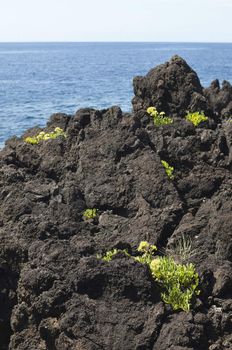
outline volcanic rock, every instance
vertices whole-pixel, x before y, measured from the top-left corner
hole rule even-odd
[[[231,88],[226,82],[221,89],[216,82],[208,89],[203,89],[196,74],[181,57],[174,56],[171,61],[151,70],[146,77],[135,78],[134,85],[133,114],[124,113],[117,106],[102,110],[81,109],[74,115],[54,114],[43,131],[50,132],[56,127],[62,127],[68,137],[46,140],[34,146],[25,142],[25,137],[37,134],[42,129],[36,128],[26,131],[22,137],[9,139],[0,154],[0,349],[21,350],[99,350],[147,350],[195,350],[232,349],[232,307],[232,233],[231,229],[232,213],[232,124],[228,115],[232,103]],[[96,256],[114,248],[126,249],[134,255],[139,243],[145,240],[158,246],[158,252],[174,251],[174,245],[183,234],[192,241],[192,254],[189,260],[195,265],[200,277],[200,294],[193,303],[190,312],[176,311],[161,301],[160,291],[148,268],[124,254],[117,254],[110,263],[103,261]],[[146,111],[148,106],[154,106],[160,111],[164,111],[174,118],[174,123],[156,128]],[[187,110],[205,112],[209,118],[208,122],[195,127],[184,119]],[[98,208],[98,216],[93,220],[84,220],[83,213],[86,208]],[[166,160],[174,169],[174,180],[169,179],[160,160]]]

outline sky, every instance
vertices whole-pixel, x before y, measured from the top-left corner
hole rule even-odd
[[[0,0],[0,42],[71,41],[134,41],[163,42],[232,42],[232,26],[231,22],[232,10],[232,0]]]

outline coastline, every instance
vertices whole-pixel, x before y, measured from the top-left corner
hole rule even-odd
[[[135,76],[134,81],[133,113],[125,113],[117,106],[100,110],[91,108],[80,109],[74,114],[56,113],[51,116],[45,128],[32,127],[20,137],[12,137],[0,152],[0,171],[1,193],[0,209],[1,279],[0,290],[2,298],[0,302],[1,315],[0,332],[3,349],[75,349],[160,349],[225,349],[232,344],[230,330],[232,305],[231,292],[232,275],[231,246],[232,124],[229,119],[232,114],[232,86],[227,81],[220,85],[217,79],[207,88],[203,88],[195,71],[180,56],[173,56],[171,60],[151,69],[145,76]],[[145,263],[135,257],[145,258],[138,249],[149,245],[158,247],[153,263],[153,273],[162,256],[171,256],[178,265],[184,254],[177,249],[180,236],[191,242],[190,253],[184,266],[195,266],[200,294],[195,293],[185,308],[176,308],[162,296],[162,288]],[[101,258],[113,250],[115,254],[108,261]]]

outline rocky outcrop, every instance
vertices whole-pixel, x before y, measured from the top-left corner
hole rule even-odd
[[[81,109],[74,115],[56,114],[51,117],[45,129],[48,133],[56,127],[63,127],[68,137],[47,140],[33,146],[24,142],[26,136],[37,134],[41,129],[35,128],[27,131],[22,137],[9,139],[0,154],[0,328],[1,349],[62,350],[129,349],[178,350],[215,350],[232,348],[231,330],[232,326],[232,234],[231,230],[232,210],[232,124],[223,111],[228,110],[232,101],[228,84],[221,89],[214,84],[208,89],[203,89],[195,72],[180,58],[175,56],[171,61],[152,70],[143,78],[135,78],[134,114],[123,113],[118,106],[103,110]],[[157,245],[160,252],[171,250],[173,245],[183,235],[191,239],[193,255],[190,259],[195,265],[200,276],[200,294],[190,312],[175,312],[161,301],[159,290],[147,267],[122,254],[117,254],[110,263],[97,259],[96,255],[116,247],[134,253],[140,241],[145,240]],[[157,128],[144,110],[151,105],[173,116],[175,123]],[[197,110],[208,112],[209,122],[197,128],[182,118],[187,110]],[[97,208],[99,215],[95,220],[84,220],[83,211],[87,208]],[[160,160],[165,160],[174,167],[174,181],[168,178]]]
[[[229,82],[223,81],[221,89],[218,80],[213,81],[210,87],[206,89],[202,87],[196,72],[189,67],[185,60],[178,56],[173,56],[170,61],[155,68],[151,69],[145,77],[135,77],[133,83],[135,96],[132,101],[134,112],[139,115],[143,115],[146,110],[149,106],[154,106],[159,110],[171,115],[176,118],[180,118],[184,117],[187,111],[202,111],[214,118],[227,117],[232,115],[232,87]]]
[[[226,81],[222,81],[222,87],[221,88],[219,82],[220,81],[216,80],[212,82],[210,87],[204,90],[204,94],[212,111],[217,115],[223,117],[230,117],[232,114],[232,87],[230,83]]]
[[[135,96],[132,101],[134,112],[145,111],[150,106],[156,106],[157,109],[163,111],[168,114],[181,117],[185,115],[186,110],[195,111],[207,110],[207,105],[205,97],[203,95],[203,89],[197,75],[180,56],[174,56],[170,61],[151,70],[148,73],[145,77],[135,77],[133,83]]]

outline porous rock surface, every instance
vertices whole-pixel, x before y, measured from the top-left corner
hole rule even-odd
[[[25,136],[38,134],[40,128],[29,129],[21,138],[9,138],[0,156],[0,349],[39,350],[93,350],[97,349],[114,350],[217,350],[232,349],[232,229],[232,124],[228,116],[232,108],[232,87],[225,81],[221,89],[217,80],[207,89],[203,89],[195,72],[179,56],[174,56],[169,62],[151,70],[145,77],[134,78],[133,114],[123,113],[118,106],[103,110],[81,109],[75,115],[53,114],[44,130],[50,131],[58,126],[65,130],[67,137],[44,141],[37,145],[26,144]],[[175,312],[161,301],[160,292],[147,267],[122,254],[117,254],[110,263],[97,259],[96,255],[113,248],[128,249],[133,255],[140,241],[145,240],[157,245],[160,251],[170,247],[182,235],[191,238],[194,253],[190,260],[194,263],[200,276],[200,294],[189,312]],[[174,117],[174,124],[156,128],[146,112],[148,106],[154,106]],[[210,120],[195,127],[183,118],[186,110],[205,111]],[[99,214],[95,220],[84,220],[82,213],[87,208],[98,208]],[[168,178],[160,160],[165,160],[175,168],[175,177],[172,181]]]

